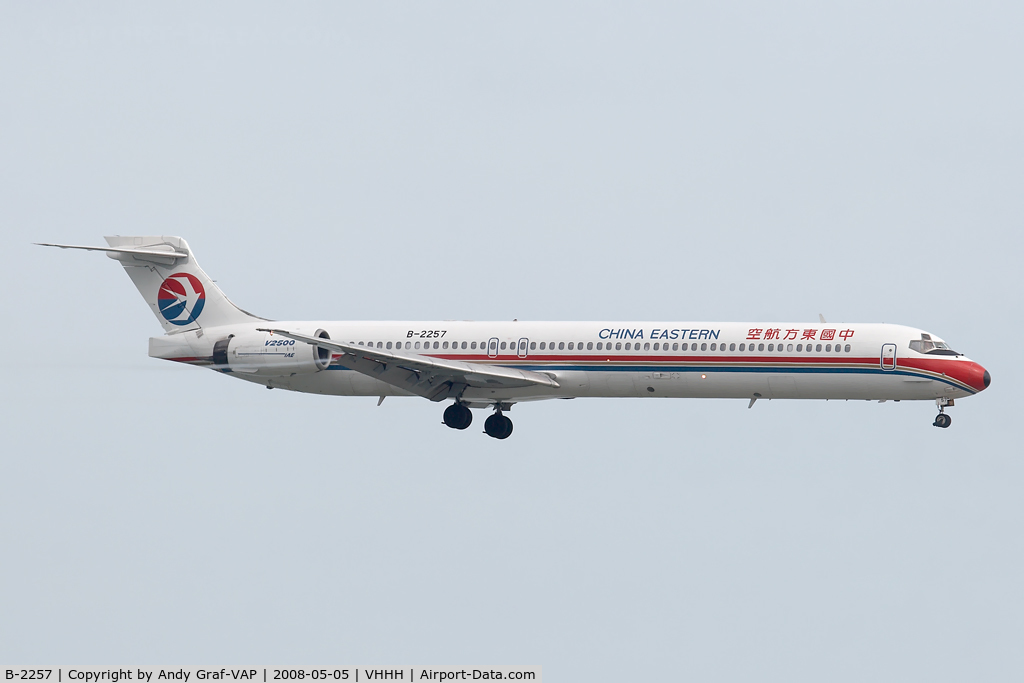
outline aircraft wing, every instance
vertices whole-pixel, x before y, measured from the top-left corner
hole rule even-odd
[[[404,354],[302,335],[279,329],[259,328],[260,330],[326,349],[341,355],[338,362],[348,368],[433,401],[438,401],[457,396],[467,387],[482,388],[518,388],[536,386],[558,388],[559,384],[546,374],[488,364],[481,364],[429,357],[417,354]]]

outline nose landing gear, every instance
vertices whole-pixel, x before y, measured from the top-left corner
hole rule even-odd
[[[951,417],[945,414],[944,411],[945,407],[953,405],[953,399],[939,398],[935,400],[938,407],[939,411],[932,426],[943,428],[948,428],[951,423]]]
[[[494,413],[485,420],[484,429],[487,435],[497,439],[505,439],[509,437],[513,430],[513,425],[511,420],[503,414],[500,407],[497,407]]]

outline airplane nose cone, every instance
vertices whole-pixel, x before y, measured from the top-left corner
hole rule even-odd
[[[985,388],[988,388],[991,382],[991,376],[989,372],[985,369],[983,376],[983,383]]]

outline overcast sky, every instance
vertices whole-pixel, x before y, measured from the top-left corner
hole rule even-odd
[[[4,268],[0,499],[0,664],[541,664],[550,680],[720,680],[724,681],[1007,680],[1024,669],[1024,473],[1015,387],[1024,381],[1013,355],[1020,345],[1024,133],[1024,11],[1013,3],[548,3],[329,3],[0,4],[0,207]],[[275,391],[147,357],[147,338],[162,331],[122,269],[104,256],[31,247],[38,240],[100,245],[104,234],[181,234],[229,298],[269,318],[747,320],[897,322],[929,329],[992,371],[992,388],[951,408],[952,428],[935,429],[933,403],[802,402],[584,399],[515,406],[515,435],[503,442],[441,426],[441,406],[419,399],[338,398]]]

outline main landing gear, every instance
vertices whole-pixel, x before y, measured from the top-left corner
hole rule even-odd
[[[443,422],[449,427],[460,430],[464,430],[471,425],[473,417],[470,409],[460,403],[454,403],[445,410],[443,416]]]
[[[945,407],[953,405],[953,399],[939,398],[935,400],[938,407],[939,411],[932,426],[943,428],[948,428],[951,423],[951,417],[945,414],[944,411]]]
[[[484,429],[486,434],[497,439],[505,439],[509,437],[513,430],[513,425],[511,420],[503,414],[500,407],[497,407],[494,413],[485,420]]]
[[[495,412],[485,420],[484,430],[487,435],[497,439],[507,439],[513,431],[513,425],[511,420],[503,414],[503,409],[508,410],[511,404],[501,404],[495,406]],[[466,405],[457,402],[447,407],[443,415],[443,423],[452,429],[464,430],[471,425],[473,418],[471,411]]]

